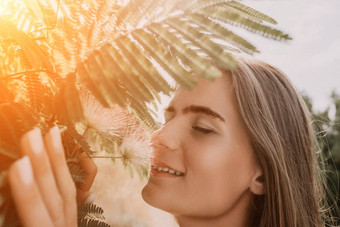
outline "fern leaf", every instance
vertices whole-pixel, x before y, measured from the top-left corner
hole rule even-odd
[[[180,84],[184,87],[191,89],[195,86],[197,82],[191,73],[185,69],[179,64],[178,60],[174,57],[172,53],[169,49],[165,47],[161,40],[157,39],[157,36],[146,30],[138,30],[131,34],[135,40],[143,46],[143,47],[157,62],[166,72]]]
[[[229,9],[225,7],[220,6],[216,6],[214,7],[210,7],[206,9],[198,11],[197,13],[199,14],[219,20],[236,26],[239,26],[251,32],[257,33],[265,37],[278,40],[289,40],[291,39],[288,34],[285,34],[281,31],[259,23],[253,21],[249,19],[243,17]]]
[[[110,106],[112,103],[108,100],[107,99],[100,87],[97,85],[98,81],[95,77],[94,79],[90,72],[89,73],[85,64],[78,64],[77,69],[78,74],[80,78],[80,80],[93,94],[102,105],[108,107],[106,106]]]
[[[39,0],[38,3],[40,7],[41,12],[42,12],[45,24],[48,28],[52,29],[56,26],[57,22],[57,16],[55,8],[59,6],[57,5],[52,5],[51,1],[43,0]]]
[[[29,99],[29,104],[32,109],[37,112],[39,111],[43,108],[44,104],[44,95],[45,91],[44,90],[44,86],[41,81],[39,74],[32,73],[28,72],[25,76],[24,79],[28,95],[27,95]]]
[[[108,227],[111,225],[109,225],[105,222],[104,221],[105,219],[103,215],[103,209],[94,204],[90,203],[88,204],[82,204],[78,206],[78,226],[83,227],[89,227],[87,226],[96,227]]]
[[[98,52],[94,52],[94,55],[90,56],[87,62],[87,68],[90,74],[96,74],[91,76],[92,78],[104,82],[101,89],[104,96],[108,102],[110,107],[114,105],[114,104],[118,104],[124,106],[125,102],[125,98],[123,94],[127,93],[120,86],[119,82],[114,76],[115,71],[111,71],[110,65],[105,63],[102,57]],[[113,51],[114,53],[114,49],[111,45],[107,47],[109,52]],[[115,62],[114,60],[109,63]]]
[[[52,71],[53,68],[48,55],[46,55],[44,51],[42,51],[40,47],[33,39],[28,36],[23,32],[18,30],[11,22],[3,20],[0,20],[0,36],[8,37],[12,39],[18,45],[19,45],[25,55],[29,61],[31,66],[36,69],[46,68],[48,70]]]
[[[171,31],[169,27],[161,26],[156,24],[148,28],[155,34],[158,34],[163,40],[167,45],[172,46],[176,51],[176,55],[180,57],[184,64],[188,65],[196,74],[211,80],[217,77],[221,76],[221,71],[219,70],[209,62],[205,59],[198,55],[197,51],[192,50],[188,44],[184,42],[182,38],[180,38],[178,32],[174,31]]]
[[[241,37],[232,32],[214,21],[211,20],[198,14],[194,14],[187,17],[191,20],[191,22],[200,26],[208,31],[212,33],[223,40],[227,40],[228,41],[245,52],[249,54],[253,54],[255,52],[259,52],[254,45],[253,45]]]
[[[117,19],[117,23],[116,25],[121,28],[126,28],[127,26],[127,29],[136,28],[142,17],[145,13],[146,9],[149,8],[154,1],[152,0],[148,0],[140,1],[132,0],[121,10],[118,12]]]
[[[27,10],[29,13],[29,15],[31,15],[35,21],[39,21],[40,22],[44,21],[44,15],[40,8],[39,1],[23,0],[23,4],[24,3],[22,6],[27,9]]]
[[[171,19],[166,22],[172,27],[177,30],[190,41],[196,46],[200,48],[212,58],[219,65],[224,68],[229,69],[233,69],[236,64],[236,60],[234,60],[230,53],[224,52],[224,49],[219,45],[213,42],[196,28],[190,25],[190,23],[186,21],[175,19]]]
[[[261,20],[260,23],[262,20],[273,24],[277,24],[277,21],[271,17],[260,12],[239,2],[237,1],[230,1],[226,2],[226,5],[230,6],[236,9],[240,12],[242,12],[249,16],[249,19],[257,21],[253,18],[257,18]]]
[[[78,222],[78,226],[81,227],[110,227],[110,225],[105,222],[99,220],[95,220],[86,218],[84,219],[79,219]]]
[[[67,123],[72,122],[76,122],[83,119],[84,118],[83,113],[83,111],[79,96],[79,92],[76,86],[76,77],[74,74],[70,74],[65,80],[64,78],[61,88],[55,98],[54,103],[54,112],[57,116],[58,119],[67,124]]]
[[[134,113],[135,117],[136,116],[140,123],[146,126],[150,129],[152,129],[156,130],[159,126],[155,121],[155,120],[152,115],[151,115],[149,110],[146,106],[145,103],[141,102],[130,95],[130,99],[129,97],[130,102],[129,107],[130,111]]]
[[[118,38],[115,43],[113,43],[110,53],[114,60],[117,68],[112,68],[112,70],[116,70],[116,80],[120,81],[123,87],[126,89],[138,99],[148,101],[153,99],[153,96],[143,82],[141,81],[137,71],[134,67],[128,67],[132,64],[134,57],[124,46],[129,46],[130,43],[128,39],[125,39],[125,42]],[[123,41],[125,45],[122,44]]]
[[[104,220],[105,219],[103,215],[104,212],[102,208],[92,203],[87,203],[85,204],[80,204],[78,207],[78,219],[88,218]]]
[[[139,73],[136,75],[143,75],[143,77],[138,76],[143,82],[150,90],[155,90],[151,93],[155,96],[158,95],[158,92],[162,91],[167,94],[171,89],[169,85],[162,76],[155,68],[150,61],[152,58],[142,47],[139,43],[131,37],[125,37],[120,44],[125,46],[123,47],[129,50],[130,55],[129,60]],[[126,43],[127,45],[123,45]]]
[[[4,103],[0,105],[0,137],[2,141],[6,141],[9,145],[18,146],[19,140],[23,134],[25,132],[33,128],[37,123],[37,122],[29,111],[26,107],[19,103]]]
[[[63,132],[62,137],[63,145],[66,155],[67,158],[72,160],[76,160],[81,152],[85,152],[89,155],[91,155],[94,153],[86,141],[83,135],[80,135],[77,131],[73,126],[74,125],[67,125],[67,130]]]
[[[202,0],[197,0],[195,1],[188,1],[184,7],[182,8],[181,6],[181,9],[186,10],[190,13],[194,13],[205,8],[212,7],[212,6],[221,5],[231,0],[208,0],[210,1]]]

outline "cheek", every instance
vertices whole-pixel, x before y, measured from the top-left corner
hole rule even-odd
[[[252,172],[252,158],[248,151],[236,150],[232,147],[228,147],[224,146],[218,147],[215,146],[215,149],[202,148],[206,150],[190,158],[190,163],[187,165],[191,167],[192,175],[188,177],[191,192],[190,195],[197,213],[216,215],[227,211],[233,207],[244,193],[249,189]]]

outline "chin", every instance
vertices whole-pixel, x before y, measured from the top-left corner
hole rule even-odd
[[[150,205],[156,208],[160,209],[169,213],[174,214],[174,209],[171,209],[171,204],[169,204],[169,200],[165,198],[165,196],[158,190],[157,190],[151,186],[149,182],[143,189],[141,193],[143,200]]]
[[[149,197],[152,197],[152,193],[149,191],[151,191],[147,183],[147,186],[146,184],[142,190],[141,194],[144,201],[150,205],[152,206],[154,205],[150,203],[151,198]]]

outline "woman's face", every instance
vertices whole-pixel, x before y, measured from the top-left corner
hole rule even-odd
[[[213,82],[199,79],[199,85],[193,90],[179,90],[165,111],[165,125],[153,135],[152,142],[154,157],[149,181],[143,190],[142,195],[145,201],[151,205],[178,216],[205,217],[209,218],[226,214],[241,206],[245,209],[249,205],[251,194],[249,189],[251,181],[258,168],[248,137],[235,103],[233,93],[233,88],[230,76],[224,76]]]

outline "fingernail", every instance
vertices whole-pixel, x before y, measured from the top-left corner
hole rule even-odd
[[[36,128],[27,133],[28,141],[30,148],[34,153],[38,154],[42,153],[44,147],[42,137],[41,130],[38,128]]]
[[[91,203],[93,203],[96,197],[96,194],[92,193],[91,193],[84,202],[84,204]]]
[[[24,157],[17,161],[17,165],[19,172],[19,176],[23,184],[28,185],[32,184],[33,180],[33,173],[30,161],[28,157],[29,156],[24,156]]]
[[[49,132],[51,137],[51,142],[54,149],[54,150],[58,152],[62,150],[60,148],[62,147],[61,142],[60,130],[59,130],[58,126],[55,126],[51,128]]]

